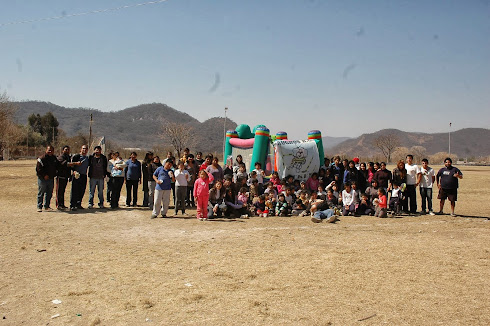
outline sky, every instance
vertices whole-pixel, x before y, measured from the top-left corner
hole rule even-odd
[[[451,121],[451,130],[472,127],[490,128],[490,0],[447,1],[414,1],[228,0],[171,0],[138,6],[146,0],[0,0],[0,90],[16,101],[29,100],[48,101],[61,106],[94,108],[103,111],[115,111],[145,103],[164,103],[201,121],[225,114],[238,124],[266,125],[272,134],[286,130],[290,139],[306,139],[308,131],[318,129],[325,136],[354,137],[386,128],[420,132],[447,132]],[[128,8],[83,15],[69,15],[122,7]],[[40,20],[58,16],[66,17],[61,19]]]

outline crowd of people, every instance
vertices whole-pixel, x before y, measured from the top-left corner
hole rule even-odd
[[[170,151],[164,160],[148,151],[140,162],[136,152],[131,152],[129,159],[124,160],[118,152],[111,152],[106,158],[100,146],[95,147],[92,154],[88,154],[89,146],[83,145],[79,153],[71,155],[69,146],[64,146],[61,155],[55,157],[53,146],[48,146],[44,155],[37,160],[38,191],[37,206],[38,212],[53,210],[51,206],[52,193],[56,190],[56,206],[58,210],[83,210],[82,203],[88,182],[89,189],[88,209],[94,209],[97,189],[98,209],[106,208],[105,202],[110,203],[107,208],[118,209],[123,186],[126,185],[126,207],[137,207],[139,185],[142,185],[143,197],[142,206],[151,210],[151,219],[180,214],[187,217],[186,208],[196,207],[196,216],[200,221],[215,218],[248,218],[252,216],[311,216],[312,222],[335,222],[340,215],[347,216],[373,215],[382,218],[389,216],[435,214],[432,207],[432,188],[437,183],[440,202],[439,213],[443,213],[445,199],[449,199],[453,217],[457,198],[458,180],[463,178],[461,171],[453,166],[450,158],[445,159],[445,166],[436,173],[430,166],[427,159],[423,159],[421,166],[414,164],[412,155],[407,155],[405,161],[399,161],[393,171],[386,170],[386,162],[359,162],[358,158],[341,160],[339,156],[325,160],[324,164],[306,180],[295,180],[293,175],[281,179],[276,171],[268,177],[259,162],[255,162],[252,170],[248,171],[241,155],[221,166],[218,158],[209,153],[204,159],[201,152],[193,154],[186,148],[182,157],[176,159]],[[69,207],[65,206],[65,194],[69,181],[71,185]],[[419,188],[421,211],[417,210],[417,188]],[[171,195],[173,199],[174,214],[169,214]]]

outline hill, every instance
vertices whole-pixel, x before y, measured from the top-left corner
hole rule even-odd
[[[90,114],[93,114],[93,133],[97,136],[105,136],[107,140],[124,147],[152,148],[156,146],[166,147],[159,135],[164,121],[184,123],[194,130],[200,130],[196,135],[196,144],[195,149],[205,152],[222,152],[224,136],[223,132],[224,118],[215,117],[207,120],[202,123],[186,113],[174,109],[164,104],[156,103],[144,104],[113,112],[103,112],[98,110],[86,108],[68,108],[45,102],[35,101],[15,102],[19,109],[16,113],[16,121],[21,124],[26,124],[28,116],[33,113],[42,115],[50,111],[56,116],[60,124],[60,128],[64,130],[69,137],[80,133],[88,135]],[[228,119],[226,125],[226,129],[232,129],[236,128],[236,123]]]
[[[396,129],[385,129],[372,133],[364,134],[356,138],[348,139],[328,150],[328,155],[341,154],[348,156],[371,156],[375,153],[381,153],[373,144],[374,140],[380,136],[394,134],[398,137],[401,147],[411,148],[413,146],[423,146],[426,150],[427,154],[434,154],[438,152],[448,152],[449,140],[448,133],[435,133],[431,134],[427,133],[407,132]],[[451,133],[451,153],[455,154],[459,157],[477,157],[490,155],[490,129],[478,128],[466,128],[455,131]]]

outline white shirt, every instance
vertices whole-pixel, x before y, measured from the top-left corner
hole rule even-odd
[[[420,168],[420,172],[422,175],[420,186],[420,187],[425,188],[432,188],[433,186],[433,179],[435,176],[435,171],[430,167],[429,166],[427,170],[422,167]]]
[[[410,165],[406,163],[405,166],[406,171],[407,169],[407,185],[415,185],[417,182],[417,175],[419,172],[418,166],[415,164]]]
[[[188,179],[189,181],[190,179],[190,175],[188,171],[184,169],[184,170],[177,169],[175,172],[175,185],[178,186],[187,186]]]

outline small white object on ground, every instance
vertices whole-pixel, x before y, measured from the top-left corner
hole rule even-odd
[[[53,302],[51,303],[56,304],[60,304],[63,302],[60,300],[56,299],[51,301]]]
[[[53,319],[61,316],[60,315],[59,313],[57,314],[56,314],[52,316],[51,315],[51,319]]]
[[[190,283],[185,283],[185,286],[190,287],[192,287],[192,284]]]

